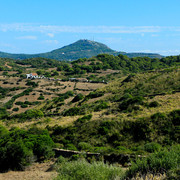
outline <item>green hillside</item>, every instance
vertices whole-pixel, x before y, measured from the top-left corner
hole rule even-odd
[[[95,178],[98,172],[93,170],[99,168],[100,173],[103,169],[103,174],[110,173],[118,174],[119,179],[125,179],[140,176],[156,175],[166,177],[170,179],[179,179],[179,170],[180,148],[179,149],[180,132],[180,56],[173,56],[165,57],[160,59],[156,58],[140,57],[132,58],[122,55],[116,55],[100,54],[91,58],[81,58],[72,62],[60,62],[56,60],[44,58],[35,58],[23,60],[16,60],[0,58],[0,81],[1,85],[0,90],[0,172],[5,172],[10,169],[13,170],[22,170],[28,165],[35,161],[40,162],[46,161],[54,157],[54,153],[53,148],[68,150],[68,152],[80,151],[84,154],[77,154],[68,158],[60,156],[52,168],[58,171],[60,179],[71,176],[83,175],[84,169],[87,168],[86,174],[95,171]],[[38,79],[26,79],[25,73],[36,72],[41,75],[47,75],[48,78]],[[85,152],[99,153],[104,162],[97,162],[96,157],[87,157]],[[123,172],[120,165],[127,168]],[[73,168],[73,174],[70,173]],[[115,163],[114,166],[109,165]],[[73,81],[69,80],[71,77]]]
[[[145,56],[153,58],[161,58],[162,56],[158,54],[144,53],[132,53],[118,52],[111,49],[105,45],[101,43],[93,41],[87,40],[80,40],[74,43],[52,51],[51,52],[36,54],[12,54],[8,53],[0,52],[0,57],[18,59],[25,59],[39,57],[54,59],[61,61],[66,60],[64,61],[69,61],[76,60],[80,58],[89,58],[96,55],[105,53],[106,54],[111,54],[116,55],[121,54],[126,55],[130,57],[145,57]]]

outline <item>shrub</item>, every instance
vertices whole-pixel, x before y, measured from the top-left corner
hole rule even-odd
[[[82,100],[84,96],[80,93],[76,95],[72,101],[73,103],[78,101]]]
[[[38,136],[35,143],[34,148],[34,153],[38,156],[36,157],[40,160],[48,159],[54,156],[54,151],[53,153],[52,148],[54,144],[54,143],[50,137],[51,136],[44,135],[40,135],[42,136]]]
[[[108,102],[102,100],[98,100],[100,101],[96,101],[93,105],[92,103],[93,107],[94,105],[93,109],[95,112],[98,111],[108,108],[109,106]]]
[[[9,169],[16,170],[23,170],[24,166],[28,164],[29,163],[32,156],[32,151],[28,149],[27,148],[22,141],[23,140],[17,140],[13,142],[12,141],[8,141],[5,146],[0,148],[0,172],[3,172]]]
[[[29,106],[27,104],[23,104],[22,103],[21,108],[27,108]]]
[[[71,108],[67,110],[62,114],[65,116],[71,116],[80,115],[84,115],[85,113],[83,109],[78,107],[74,107],[72,108]]]
[[[133,110],[139,110],[139,107],[136,105],[142,105],[144,104],[143,100],[145,99],[141,96],[133,96],[135,97],[129,96],[125,96],[121,99],[124,100],[120,103],[119,107],[121,111],[125,111],[123,110],[131,112]]]
[[[90,99],[100,97],[104,95],[104,94],[105,93],[96,91],[94,92],[90,92],[89,95],[86,96],[86,98]]]
[[[64,100],[69,98],[70,97],[74,95],[74,92],[72,91],[67,91],[67,92],[62,94],[58,94],[59,97],[54,100],[58,102],[59,100],[60,102],[64,101]]]
[[[36,156],[38,160],[43,160],[48,159],[54,155],[52,148],[54,147],[54,143],[50,137],[47,131],[38,129],[31,129],[27,131],[21,129],[15,128],[10,129],[9,131],[5,128],[1,126],[0,127],[0,172],[4,172],[10,169],[13,170],[23,170],[25,166],[29,164],[35,160],[34,157]]]
[[[16,112],[19,111],[19,110],[18,106],[17,108],[13,108],[13,110],[11,110]]]
[[[79,118],[75,121],[75,125],[76,125],[87,122],[88,121],[92,118],[92,114],[88,114],[90,115],[86,115],[80,118]]]
[[[91,164],[84,160],[77,160],[79,161],[75,161],[62,163],[58,170],[59,175],[58,176],[56,179],[57,180],[69,180],[67,179],[76,180],[103,180],[110,180],[119,179],[123,177],[123,173],[121,168],[119,167],[105,164],[102,162],[94,162]]]
[[[27,86],[38,87],[38,83],[28,80],[26,84]]]
[[[132,163],[132,165],[128,171],[127,174],[128,177],[132,177],[136,176],[137,172],[139,174],[146,174],[149,172],[153,173],[154,174],[161,173],[161,174],[170,172],[171,171],[174,169],[176,169],[179,167],[180,157],[180,145],[176,145],[178,146],[171,147],[171,148],[169,151],[165,149],[165,150],[158,152],[154,153],[143,159],[137,159],[136,162]]]
[[[26,118],[31,118],[29,119],[34,118],[40,118],[44,116],[43,112],[41,110],[33,109],[29,109],[31,110],[27,110],[25,113]]]
[[[20,101],[18,101],[14,104],[19,105],[23,105],[24,103]]]
[[[40,95],[38,98],[38,100],[44,100],[45,99],[43,95]]]
[[[144,145],[144,150],[151,153],[155,152],[160,151],[161,147],[161,145],[157,143],[153,142],[149,143],[148,143]]]
[[[93,148],[92,147],[89,143],[84,142],[80,142],[78,145],[78,148],[81,150],[85,150],[89,151]]]
[[[149,103],[149,107],[158,107],[160,105],[157,101],[153,101]]]
[[[67,144],[66,147],[68,150],[72,150],[77,151],[77,149],[75,145],[73,144]]]
[[[6,118],[8,115],[8,113],[5,108],[1,108],[0,106],[0,119]]]

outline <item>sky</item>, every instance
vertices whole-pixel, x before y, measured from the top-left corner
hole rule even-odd
[[[129,52],[139,52],[158,53],[162,55],[180,55],[180,14],[179,10],[180,6],[180,0],[151,0],[147,1],[143,0],[0,0],[0,51],[12,53],[25,53],[30,54],[46,52],[71,44],[80,39],[87,39],[97,41],[105,44],[113,50]]]

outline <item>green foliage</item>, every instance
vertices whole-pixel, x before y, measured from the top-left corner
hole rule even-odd
[[[82,117],[77,119],[74,123],[76,124],[74,125],[78,125],[79,123],[79,125],[88,121],[92,118],[92,114],[88,114],[90,115],[86,115]]]
[[[31,118],[29,119],[34,118],[40,118],[44,116],[43,112],[41,110],[35,109],[30,109],[26,111],[25,114],[26,118]]]
[[[125,96],[122,98],[123,102],[122,100],[119,106],[119,109],[122,111],[126,110],[127,111],[131,112],[133,110],[139,110],[138,104],[139,105],[143,105],[144,103],[144,98],[141,96],[134,96],[136,97],[129,96]]]
[[[170,150],[165,150],[152,154],[145,158],[141,160],[142,159],[137,159],[136,162],[132,163],[132,165],[128,171],[127,174],[128,177],[131,177],[136,176],[137,173],[142,174],[146,174],[150,172],[154,174],[161,173],[161,174],[165,173],[169,174],[167,173],[173,170],[173,169],[177,169],[179,167],[180,157],[180,147],[178,144],[177,146],[173,146]]]
[[[5,103],[4,107],[8,109],[11,109],[15,100],[20,97],[25,96],[23,95],[27,95],[31,92],[32,92],[33,89],[31,88],[29,88],[27,89],[21,93],[16,95],[11,98],[11,100],[10,100],[6,103]]]
[[[76,95],[72,101],[73,103],[76,102],[77,102],[83,99],[85,97],[80,93]]]
[[[100,97],[104,95],[104,92],[96,91],[92,92],[91,92],[84,98],[86,99],[90,99]]]
[[[66,110],[66,111],[63,112],[63,116],[70,116],[81,115],[85,115],[87,113],[93,112],[100,111],[109,107],[109,103],[103,100],[99,100],[93,103],[88,104],[84,104],[80,106],[76,106]]]
[[[161,145],[157,143],[153,142],[149,143],[148,143],[144,145],[144,150],[151,153],[155,152],[160,151],[161,147]]]
[[[140,153],[155,152],[161,149],[161,146],[167,146],[171,145],[175,143],[179,143],[180,136],[179,135],[179,119],[180,111],[176,110],[171,112],[167,114],[157,113],[150,117],[145,118],[141,118],[134,121],[128,120],[117,120],[115,119],[111,120],[107,120],[101,119],[97,121],[92,121],[86,120],[87,116],[83,116],[82,119],[80,118],[76,121],[81,121],[79,122],[75,121],[74,126],[65,127],[57,126],[51,128],[50,131],[52,131],[52,137],[55,142],[62,144],[65,146],[68,144],[72,144],[77,147],[80,142],[88,142],[91,146],[92,151],[96,147],[97,151],[99,147],[110,148],[111,150],[116,149],[116,151],[129,153],[130,151],[134,151],[134,153]],[[118,149],[119,146],[126,148],[126,150]],[[69,113],[73,111],[69,111]]]
[[[55,99],[56,102],[60,101],[60,102],[64,101],[64,100],[69,98],[70,97],[74,95],[74,92],[72,91],[68,91],[62,94],[58,94],[59,97]]]
[[[84,115],[85,113],[83,108],[75,107],[73,107],[67,110],[62,114],[65,116],[71,116],[80,115]]]
[[[41,94],[38,98],[38,100],[44,100],[45,99],[43,95]]]
[[[92,149],[90,144],[85,142],[80,142],[78,145],[78,149],[81,150],[85,150],[90,151]]]
[[[59,176],[55,179],[58,180],[69,180],[67,179],[76,180],[99,180],[107,180],[122,179],[123,175],[124,175],[120,167],[105,164],[102,162],[94,162],[91,164],[84,160],[80,160],[76,161],[68,162],[61,163],[60,167],[58,169]]]
[[[148,106],[151,107],[158,107],[160,105],[157,101],[153,101],[151,102],[150,102]]]
[[[118,56],[120,57],[124,55],[120,55],[122,54],[126,55],[130,57],[140,57],[138,56],[145,57],[159,58],[163,57],[158,54],[146,53],[133,53],[117,52],[109,48],[105,45],[101,43],[93,41],[85,40],[80,40],[76,42],[67,46],[65,46],[59,49],[54,50],[50,52],[38,54],[28,55],[30,54],[12,54],[1,52],[0,53],[0,57],[12,58],[15,59],[26,59],[31,58],[30,60],[49,60],[50,62],[45,66],[49,65],[53,65],[52,59],[56,59],[60,61],[64,60],[66,61],[70,61],[77,60],[78,58],[78,62],[83,63],[85,58],[89,58],[97,55],[101,53],[112,54],[116,55],[121,54]],[[41,64],[36,63],[33,63],[40,66]],[[157,63],[155,60],[154,65],[154,67]],[[58,67],[58,64],[57,66],[54,67]],[[48,58],[50,59],[45,59]],[[18,61],[21,62],[20,60]]]
[[[54,145],[54,143],[50,137],[47,131],[43,130],[35,129],[31,129],[27,131],[21,129],[15,128],[8,130],[2,126],[0,126],[0,172],[4,172],[10,169],[13,170],[23,170],[25,166],[29,164],[35,160],[35,155],[37,158],[37,160],[43,160],[48,159],[54,155],[52,149]]]
[[[27,121],[32,119],[33,118],[37,118],[35,119],[41,118],[45,115],[44,114],[41,110],[35,109],[30,109],[24,112],[25,113],[16,114],[8,118],[14,119],[12,118],[16,118],[20,121]]]
[[[3,119],[7,117],[8,115],[8,113],[5,108],[1,108],[0,106],[0,119]]]
[[[52,68],[57,67],[63,64],[64,63],[51,59],[38,57],[36,58],[31,58],[29,59],[25,58],[25,60],[17,60],[16,62],[17,64],[26,65],[31,65],[32,68],[43,68],[41,69],[48,68]],[[38,71],[37,73],[38,75],[42,75],[42,71]]]
[[[19,111],[19,110],[18,106],[17,108],[13,108],[13,112],[14,110],[15,112]]]
[[[35,81],[28,80],[26,84],[27,86],[31,86],[35,88],[36,87],[38,87],[38,83],[34,82]]]

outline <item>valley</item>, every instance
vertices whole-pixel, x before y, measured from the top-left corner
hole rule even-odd
[[[136,57],[132,58],[122,55],[116,55],[100,54],[96,56],[88,58],[81,58],[75,61],[69,62],[62,62],[51,59],[43,58],[36,58],[21,60],[16,60],[5,58],[0,58],[0,153],[1,160],[0,163],[0,172],[6,172],[10,169],[15,171],[20,170],[28,173],[25,168],[34,163],[44,163],[54,161],[52,167],[52,179],[56,174],[57,178],[61,179],[66,175],[60,172],[67,172],[75,167],[84,169],[99,168],[98,172],[103,171],[105,176],[109,171],[114,172],[121,179],[136,177],[140,173],[148,176],[149,171],[154,176],[161,174],[162,178],[167,177],[178,177],[179,147],[180,105],[180,56],[172,56],[160,58]],[[109,157],[108,163],[101,164],[95,157],[90,158],[85,156],[77,155],[68,158],[61,156],[55,159],[54,148],[76,151],[100,153],[101,158]],[[37,78],[27,78],[27,74],[36,74]],[[166,166],[166,159],[168,155],[170,166]],[[157,159],[152,166],[151,162],[153,159]],[[126,162],[122,159],[127,156]],[[160,166],[161,160],[165,163]],[[109,164],[115,164],[112,168]],[[144,157],[137,160],[135,160],[139,157]],[[9,161],[14,162],[10,165]],[[149,166],[146,162],[150,162]],[[2,173],[0,176],[4,177]],[[162,158],[156,158],[162,156]]]

